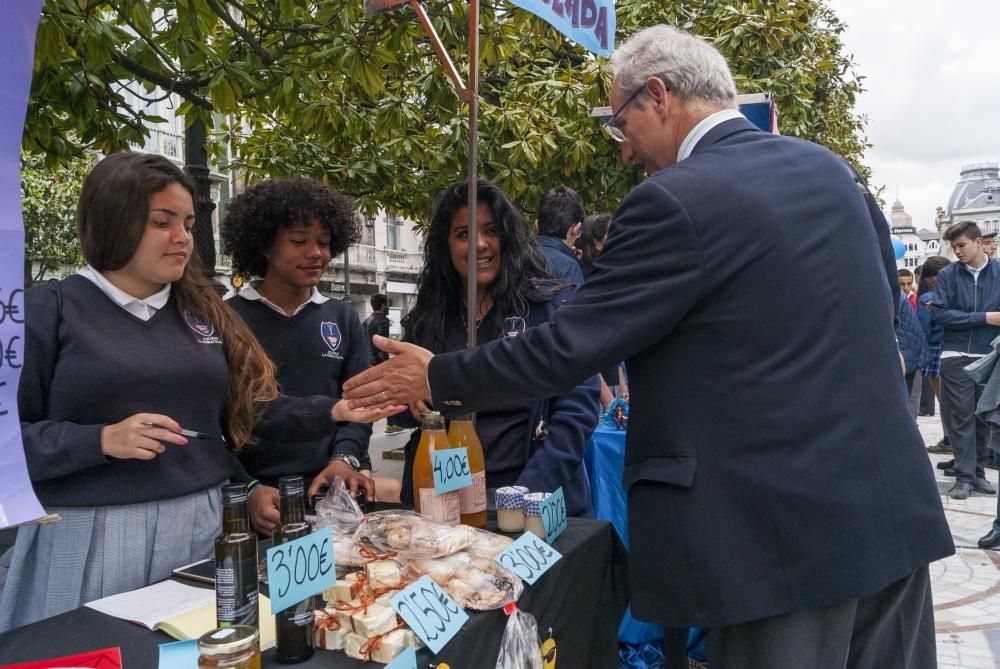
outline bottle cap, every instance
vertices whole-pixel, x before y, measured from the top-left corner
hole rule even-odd
[[[549,497],[552,493],[544,492],[546,493],[529,493],[524,495],[524,500],[523,515],[539,517],[541,516],[541,503]]]
[[[522,486],[509,486],[496,489],[495,494],[495,503],[496,509],[521,509],[524,505],[524,496],[529,492],[527,488]]]
[[[237,625],[229,627],[220,628],[207,632],[198,639],[198,650],[204,656],[216,656],[236,653],[250,649],[258,641],[259,633],[255,627],[243,625]]]
[[[231,506],[245,503],[247,499],[247,488],[245,484],[227,484],[222,487],[222,502],[224,506]]]
[[[303,494],[304,490],[304,483],[302,475],[293,475],[289,476],[284,476],[279,478],[279,493],[281,497],[299,496]]]

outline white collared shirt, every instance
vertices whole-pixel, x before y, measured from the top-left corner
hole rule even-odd
[[[744,118],[742,114],[736,109],[726,109],[714,113],[707,116],[694,126],[685,138],[678,151],[677,160],[678,163],[689,157],[697,144],[709,131],[718,125],[726,121],[739,118]]]
[[[284,316],[286,315],[285,310],[270,301],[262,295],[252,286],[248,285],[240,291],[239,295],[246,299],[254,301],[261,301],[270,308]],[[309,299],[297,307],[292,316],[297,314],[310,303],[322,304],[331,298],[322,295],[317,288],[312,287]]]
[[[171,284],[167,283],[160,291],[145,299],[139,299],[123,291],[108,280],[105,276],[88,264],[76,273],[92,282],[113,301],[131,314],[144,321],[148,321],[156,312],[164,307],[169,299],[171,291]]]

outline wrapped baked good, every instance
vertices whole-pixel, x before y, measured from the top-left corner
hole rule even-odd
[[[377,585],[386,586],[395,586],[399,584],[402,579],[402,572],[399,565],[393,559],[377,559],[369,561],[365,565],[365,573],[369,581],[373,586]]]
[[[358,598],[362,595],[371,595],[368,576],[363,572],[355,572],[346,574],[343,578],[338,579],[333,586],[324,590],[323,594],[324,600],[328,603],[335,603],[338,601],[350,601]]]
[[[512,544],[514,540],[508,537],[484,530],[478,529],[474,529],[475,541],[465,550],[475,557],[480,557],[492,560],[502,551]]]
[[[367,560],[367,559],[361,551],[362,547],[355,543],[351,535],[334,534],[334,553],[337,567],[362,568]]]
[[[419,648],[423,646],[416,635],[410,629],[400,628],[391,631],[386,634],[368,640],[367,644],[362,650],[368,654],[371,660],[385,664],[389,663],[409,646]]]
[[[475,541],[475,531],[471,528],[463,525],[453,526],[435,522],[411,512],[381,511],[364,516],[354,535],[355,542],[372,546],[379,550],[396,552],[405,557],[429,558],[449,555],[465,548]]]
[[[341,650],[344,645],[344,641],[349,631],[342,626],[338,612],[334,609],[326,608],[315,611],[314,620],[314,645],[318,648],[329,650]]]
[[[491,559],[475,556],[465,551],[453,555],[432,559],[411,559],[408,564],[420,573],[427,575],[441,587],[462,607],[477,610],[489,610],[501,608],[507,603],[518,599],[523,591],[523,584],[517,575],[502,567]]]
[[[363,650],[368,642],[368,638],[355,633],[348,633],[345,638],[343,648],[344,652],[351,657],[360,660],[367,661],[369,658]]]
[[[365,639],[387,632],[395,627],[398,623],[395,611],[390,607],[377,603],[369,595],[362,595],[359,599],[348,601],[338,601],[334,607],[338,613],[342,626],[349,631],[360,635]]]

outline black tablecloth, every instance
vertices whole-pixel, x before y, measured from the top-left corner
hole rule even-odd
[[[618,666],[617,629],[626,605],[626,553],[612,526],[608,522],[570,518],[566,529],[553,545],[564,557],[533,585],[527,585],[518,603],[520,608],[535,615],[542,640],[551,634],[557,645],[557,667],[606,669]],[[158,645],[174,640],[164,634],[83,607],[0,635],[0,665],[58,657],[109,647],[120,647],[124,668],[129,669],[156,669],[158,664]],[[506,620],[505,613],[498,611],[469,612],[470,619],[436,657],[426,649],[418,652],[418,667],[425,667],[432,663],[447,662],[455,669],[494,669]],[[355,669],[383,667],[377,663],[362,663],[339,651],[317,650],[312,660],[296,666]],[[271,650],[264,653],[264,667],[278,667]],[[491,515],[490,529],[496,529]]]

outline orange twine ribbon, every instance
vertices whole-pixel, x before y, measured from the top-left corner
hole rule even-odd
[[[324,613],[323,617],[317,616],[314,619],[314,628],[319,633],[319,644],[322,649],[329,649],[326,645],[326,631],[339,631],[341,628],[341,622],[336,614],[331,615]]]
[[[377,587],[373,589],[373,597],[377,599],[387,593],[394,591],[401,591],[413,581],[401,576],[399,584],[392,586],[385,583],[377,579],[375,579],[377,583],[381,584],[381,587]]]
[[[381,645],[383,638],[395,631],[406,626],[404,622],[399,622],[394,628],[383,634],[372,637],[365,642],[359,649],[359,652],[365,661],[369,661],[371,658],[371,654],[378,649]]]
[[[390,551],[385,553],[378,553],[368,546],[363,546],[358,549],[359,554],[369,560],[386,559],[394,557],[398,554],[394,551]]]
[[[375,603],[373,598],[368,595],[362,594],[360,597],[360,603],[356,606],[343,600],[337,600],[333,607],[338,611],[350,612],[349,616],[351,623],[352,632],[356,632],[355,617],[360,611],[365,616],[370,605]]]
[[[369,584],[369,580],[367,574],[363,572],[358,572],[357,579],[350,587],[350,591],[351,599],[356,599],[361,595],[365,587]]]

